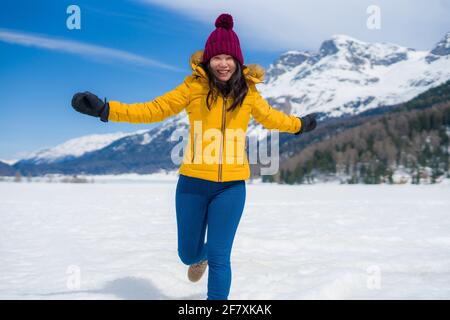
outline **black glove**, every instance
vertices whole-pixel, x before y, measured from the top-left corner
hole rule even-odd
[[[107,122],[109,114],[109,104],[105,101],[100,100],[96,95],[87,91],[85,92],[80,92],[75,94],[72,99],[71,104],[74,109],[79,112],[85,114],[96,117],[100,117],[103,122]]]
[[[301,121],[301,129],[294,135],[298,135],[305,132],[311,131],[315,129],[317,124],[316,119],[316,114],[314,113],[310,114],[309,114],[303,117],[299,117],[299,118]]]

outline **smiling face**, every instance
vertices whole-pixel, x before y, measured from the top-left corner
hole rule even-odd
[[[220,81],[221,81],[225,82],[229,80],[235,71],[236,69],[236,65],[232,55],[221,54],[215,56],[210,59],[210,66],[216,78]]]

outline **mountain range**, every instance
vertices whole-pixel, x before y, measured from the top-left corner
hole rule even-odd
[[[318,52],[302,51],[289,51],[283,54],[266,69],[265,82],[257,85],[263,97],[274,107],[287,113],[300,116],[313,112],[317,113],[322,124],[330,123],[364,114],[381,112],[411,99],[420,94],[449,80],[450,76],[450,31],[430,50],[420,51],[389,43],[367,43],[345,35],[336,35],[322,42]],[[155,128],[128,133],[121,132],[107,135],[93,135],[72,139],[60,145],[33,153],[11,165],[0,161],[0,175],[10,175],[18,171],[23,175],[41,175],[47,173],[88,174],[152,173],[164,170],[174,170],[179,166],[171,161],[171,150],[178,141],[171,141],[170,138],[175,129],[187,130],[188,126],[187,115],[184,112],[167,120]],[[305,137],[281,134],[280,149],[282,158],[287,158],[304,146]],[[255,135],[262,139],[269,132],[253,120],[248,129],[248,135]]]

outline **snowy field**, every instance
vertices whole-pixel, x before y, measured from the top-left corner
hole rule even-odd
[[[450,299],[450,185],[400,186],[338,185],[286,186],[248,183],[246,207],[235,239],[232,257],[233,280],[229,299]],[[193,285],[186,277],[187,268],[177,257],[176,223],[174,205],[176,181],[168,179],[160,182],[136,183],[121,182],[84,184],[35,182],[29,183],[0,182],[0,299],[206,299],[207,276]]]

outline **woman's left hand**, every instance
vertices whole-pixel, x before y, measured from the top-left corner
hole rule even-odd
[[[299,118],[301,121],[301,126],[300,131],[296,133],[296,135],[314,130],[316,127],[317,126],[316,115],[315,113],[311,113],[313,114],[309,114],[303,117],[299,117]]]

